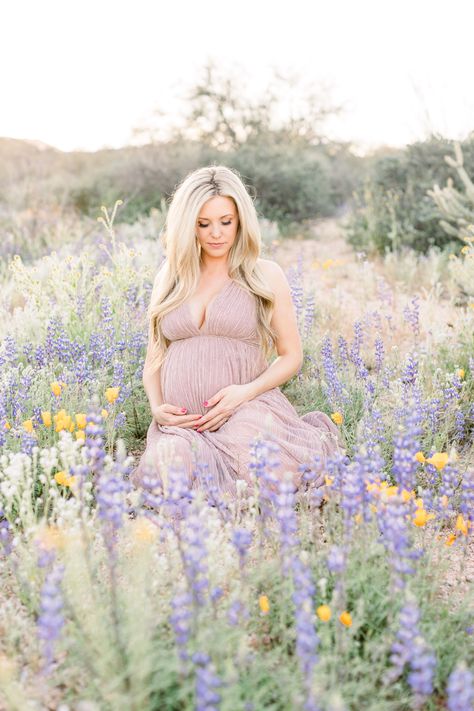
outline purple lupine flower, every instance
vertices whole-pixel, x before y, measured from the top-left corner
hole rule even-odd
[[[457,409],[455,415],[455,429],[456,427],[455,441],[459,443],[463,441],[466,435],[466,419],[464,414],[461,409]]]
[[[9,520],[5,517],[3,508],[0,505],[0,541],[1,549],[4,555],[7,556],[12,552],[13,546],[13,538],[14,532]]]
[[[103,420],[102,415],[95,411],[92,411],[87,414],[85,432],[86,436],[84,444],[84,452],[89,466],[93,474],[101,472],[103,468],[103,464],[106,454],[105,449]]]
[[[428,418],[429,428],[432,432],[437,430],[442,410],[441,401],[440,397],[435,397],[430,400],[427,405],[426,412]]]
[[[403,311],[404,316],[404,320],[410,324],[413,332],[416,337],[420,334],[419,313],[419,297],[416,293],[411,300],[412,309],[407,304]]]
[[[2,354],[0,350],[0,365],[8,364],[15,365],[18,361],[18,347],[15,340],[11,334],[7,334],[3,340],[2,344],[4,353]]]
[[[202,460],[197,462],[196,460],[192,476],[200,481],[206,494],[209,505],[216,508],[223,522],[229,521],[232,515],[229,507],[223,499],[221,492],[210,469],[209,463]]]
[[[416,352],[410,352],[407,356],[405,366],[401,374],[400,379],[402,383],[406,386],[410,386],[415,385],[418,377],[418,358]]]
[[[358,514],[364,515],[365,508],[365,503],[368,499],[365,481],[364,482],[363,470],[359,462],[353,460],[345,469],[345,475],[340,487],[341,499],[341,503],[344,513],[344,538],[346,541],[350,539],[354,523],[354,517]]]
[[[301,282],[298,277],[294,278],[290,277],[289,281],[290,289],[291,294],[296,313],[298,323],[300,323],[301,318],[303,310],[303,297],[304,291]]]
[[[465,520],[469,520],[473,525],[474,521],[474,468],[471,468],[464,471],[461,488],[461,493],[460,510]]]
[[[107,365],[108,361],[108,354],[107,349],[106,342],[101,333],[91,333],[89,338],[89,342],[88,351],[91,357],[92,361],[92,365]]]
[[[48,573],[42,586],[40,594],[40,613],[37,620],[37,630],[39,639],[42,641],[43,665],[43,670],[46,674],[50,671],[54,661],[55,644],[59,638],[64,624],[64,618],[62,613],[63,603],[61,589],[61,582],[64,576],[65,566],[56,562]]]
[[[125,495],[129,489],[130,485],[126,477],[129,472],[129,468],[126,463],[124,451],[119,450],[111,471],[102,470],[99,474],[96,490],[97,508],[99,517],[105,524],[107,528],[107,535],[106,540],[112,543],[115,539],[115,533],[123,524],[123,520],[127,511],[127,507],[125,501]]]
[[[392,666],[386,673],[384,681],[388,684],[393,682],[401,676],[405,667],[411,661],[413,646],[413,642],[418,633],[418,624],[420,617],[418,606],[414,600],[408,600],[401,608],[399,612],[399,623],[396,638],[391,647],[390,661]]]
[[[463,660],[458,663],[453,671],[449,674],[447,685],[447,707],[449,711],[471,711],[474,707],[474,680],[472,672],[468,668],[466,662]]]
[[[404,588],[406,583],[405,576],[415,573],[415,568],[411,562],[419,559],[424,553],[424,549],[413,549],[407,521],[407,506],[400,495],[389,496],[384,504],[380,505],[377,513],[377,517],[381,535],[381,541],[388,553],[388,560],[392,573],[392,582],[395,590],[400,590]],[[410,500],[408,507],[415,504]]]
[[[280,449],[278,445],[269,438],[264,439],[261,435],[255,437],[250,446],[250,461],[248,465],[249,471],[255,476],[258,490],[258,499],[261,511],[260,516],[261,523],[265,524],[266,520],[271,517],[273,508],[272,504],[277,490],[279,480],[273,470],[280,466],[280,460],[279,455]]]
[[[79,319],[80,319],[81,321],[85,314],[85,296],[82,294],[78,294],[76,298],[76,312]]]
[[[295,487],[292,474],[288,471],[278,483],[278,492],[274,498],[275,508],[275,515],[279,524],[280,536],[280,548],[282,563],[282,569],[284,576],[287,572],[289,563],[289,556],[292,550],[298,544],[298,528],[295,510]]]
[[[323,388],[326,397],[332,408],[342,408],[348,399],[343,390],[343,387],[337,375],[337,368],[333,354],[331,340],[329,336],[325,336],[321,349],[322,360],[325,376],[325,381],[323,384]]]
[[[34,348],[32,342],[28,342],[23,345],[23,347],[22,351],[27,363],[31,365],[33,364],[34,356]]]
[[[295,607],[296,645],[296,651],[304,681],[306,696],[304,707],[305,711],[317,711],[318,707],[314,698],[311,683],[313,670],[318,660],[317,650],[320,643],[320,639],[316,631],[314,621],[313,599],[315,592],[315,586],[313,581],[310,567],[303,562],[300,556],[294,555],[291,560],[291,567],[293,578],[293,585],[294,591],[292,597]]]
[[[342,367],[345,368],[349,363],[350,359],[348,345],[346,339],[341,335],[339,335],[337,340],[338,344],[338,350],[340,362]]]
[[[365,380],[368,376],[368,371],[364,363],[360,353],[362,344],[364,339],[364,333],[361,321],[355,321],[353,326],[354,328],[354,337],[350,351],[350,359],[355,366],[357,377]]]
[[[463,384],[462,380],[457,373],[446,375],[447,382],[443,388],[442,398],[444,411],[458,402],[461,396],[461,392]]]
[[[378,374],[381,374],[384,358],[384,343],[382,338],[378,336],[375,340],[374,347],[375,345],[375,369]]]
[[[303,338],[308,338],[312,330],[314,322],[315,308],[315,298],[314,293],[310,293],[307,298],[304,311]]]
[[[248,553],[248,550],[252,542],[253,535],[252,532],[244,528],[238,528],[233,531],[231,540],[233,544],[237,550],[239,557],[239,565],[242,572],[245,563],[245,559]]]
[[[184,568],[189,590],[192,596],[193,602],[195,606],[201,606],[205,604],[205,592],[209,592],[209,581],[207,575],[208,570],[206,541],[208,534],[201,511],[194,507],[186,515],[184,530],[182,534],[182,552]]]
[[[187,591],[183,591],[175,594],[171,601],[172,612],[169,617],[169,621],[173,629],[179,656],[182,661],[186,661],[189,657],[188,643],[191,635],[191,622],[193,615],[191,610],[192,600],[192,595]]]
[[[216,690],[224,684],[217,674],[215,666],[212,662],[208,654],[198,651],[192,655],[192,660],[195,666],[195,711],[218,711],[221,699],[221,695]]]
[[[195,499],[196,495],[194,491],[189,488],[189,478],[184,467],[181,463],[174,461],[168,467],[168,488],[167,493],[164,499],[164,503],[170,512],[174,522],[176,523],[180,520],[186,517],[192,503]]]
[[[420,437],[423,433],[423,429],[421,425],[421,416],[420,411],[413,399],[407,406],[402,422],[397,426],[394,438],[393,451],[393,460],[392,473],[397,483],[400,487],[410,491],[414,489],[416,484],[416,474],[419,465],[414,456],[421,448]]]
[[[414,708],[418,708],[422,706],[427,697],[433,692],[433,684],[434,672],[437,662],[436,656],[421,636],[416,636],[413,642],[412,653],[410,663],[411,670],[408,674],[407,680],[415,694],[415,699]]]
[[[224,594],[224,593],[223,589],[219,586],[213,587],[210,593],[210,598],[213,604],[219,600]]]
[[[27,454],[31,457],[33,453],[33,449],[36,445],[37,448],[37,439],[35,435],[26,431],[21,431],[21,451],[26,454]]]
[[[327,556],[326,562],[328,569],[331,573],[340,573],[344,571],[346,566],[346,558],[344,549],[340,546],[336,545],[332,545]]]
[[[438,514],[442,517],[447,517],[451,515],[455,512],[452,503],[452,498],[459,485],[461,480],[461,476],[457,468],[452,463],[448,462],[441,471],[440,474],[441,480],[439,485],[437,503],[435,507]],[[445,495],[448,499],[448,502],[447,506],[441,505],[440,498]]]
[[[232,602],[229,607],[227,613],[227,618],[229,622],[232,626],[240,626],[248,619],[250,615],[249,611],[247,607],[242,601],[237,599]]]
[[[47,363],[47,358],[45,349],[42,344],[38,344],[35,349],[35,356],[36,366],[39,368],[44,368]]]

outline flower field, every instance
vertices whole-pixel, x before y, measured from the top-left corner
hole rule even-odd
[[[243,481],[236,501],[222,500],[207,473],[206,462],[195,462],[201,488],[191,490],[172,451],[162,464],[163,488],[149,475],[142,490],[133,490],[128,479],[140,453],[151,416],[141,380],[146,344],[146,309],[161,253],[149,224],[117,225],[105,210],[102,226],[87,224],[88,240],[79,235],[56,250],[25,264],[20,255],[1,262],[0,331],[0,709],[80,711],[205,710],[402,711],[412,709],[466,711],[474,709],[474,298],[459,287],[458,273],[474,274],[472,241],[451,258],[436,250],[420,256],[408,251],[374,258],[352,251],[342,237],[341,224],[329,219],[316,226],[314,239],[265,239],[264,256],[277,260],[288,275],[306,354],[302,370],[281,388],[301,414],[318,409],[328,413],[341,429],[347,453],[304,468],[304,486],[295,493],[288,479],[277,480],[278,446],[263,433],[249,444],[256,495],[247,497]]]

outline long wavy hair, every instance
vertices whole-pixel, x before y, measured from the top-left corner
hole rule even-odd
[[[172,196],[164,226],[160,234],[165,253],[165,257],[156,275],[147,312],[148,320],[148,365],[153,373],[162,365],[170,341],[163,335],[160,325],[162,318],[189,298],[196,291],[200,276],[201,249],[196,236],[196,225],[201,208],[206,201],[215,196],[224,196],[232,199],[238,212],[239,224],[237,234],[228,256],[228,275],[256,297],[258,323],[257,327],[260,344],[266,358],[270,356],[275,346],[276,334],[270,323],[274,305],[274,294],[268,287],[258,261],[261,250],[261,234],[256,210],[253,201],[237,171],[225,166],[214,165],[197,169],[188,174],[176,187]]]

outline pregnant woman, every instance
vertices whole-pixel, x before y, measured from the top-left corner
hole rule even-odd
[[[261,238],[256,210],[252,199],[237,172],[225,166],[211,166],[198,169],[189,174],[175,190],[162,234],[166,256],[156,276],[148,310],[149,338],[143,374],[143,382],[153,417],[147,432],[146,448],[130,478],[134,486],[140,487],[144,474],[166,478],[166,460],[173,459],[185,466],[191,488],[201,487],[195,462],[206,462],[215,484],[224,495],[236,496],[236,479],[244,479],[253,487],[248,465],[251,460],[250,447],[253,439],[260,434],[278,444],[280,465],[275,472],[280,477],[286,471],[292,472],[295,486],[299,486],[302,474],[298,472],[298,465],[311,462],[317,454],[324,460],[331,454],[345,451],[338,428],[324,412],[314,411],[300,417],[293,406],[279,388],[299,370],[302,362],[302,348],[289,286],[281,267],[273,261],[260,258]],[[275,348],[277,356],[269,366],[268,359]]]

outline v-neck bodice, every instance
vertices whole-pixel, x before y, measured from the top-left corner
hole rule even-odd
[[[257,325],[257,298],[233,279],[227,281],[207,305],[204,320],[199,329],[193,319],[188,300],[184,302],[165,315],[161,322],[162,331],[165,337],[172,342],[198,336],[217,336],[241,340],[247,343],[259,344]]]
[[[228,279],[225,283],[211,299],[207,305],[204,314],[204,318],[202,323],[200,327],[195,326],[197,330],[200,334],[205,330],[206,322],[207,324],[208,314],[212,306],[219,298],[223,293],[228,285],[233,282],[233,279]],[[192,315],[189,302],[189,298],[185,303],[187,307],[191,321],[192,319]]]

